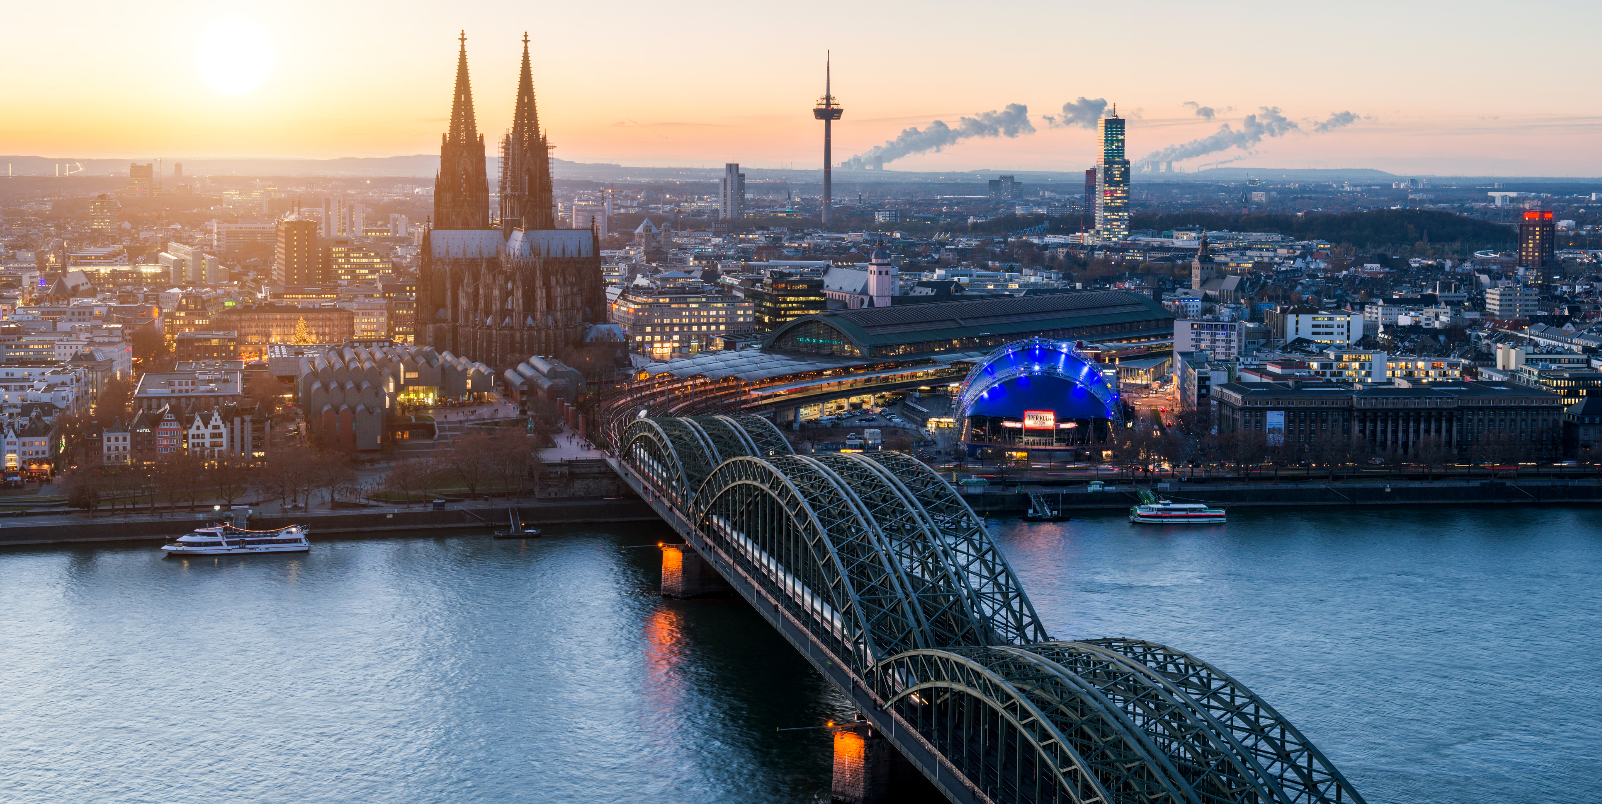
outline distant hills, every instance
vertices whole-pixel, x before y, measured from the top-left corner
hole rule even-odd
[[[253,158],[164,158],[161,165],[164,178],[172,175],[173,164],[183,164],[185,175],[308,178],[433,178],[440,162],[436,154],[383,157],[348,157],[329,159]],[[1187,182],[1233,182],[1254,178],[1276,181],[1347,182],[1392,182],[1405,176],[1367,168],[1309,169],[1222,167],[1190,173],[1137,173],[1132,176],[1134,183]],[[1082,171],[1039,171],[985,168],[976,170],[929,172],[886,170],[834,170],[835,181],[846,184],[915,183],[970,183],[1008,174],[1025,183],[1083,183]],[[582,163],[553,158],[555,179],[599,181],[714,181],[722,174],[722,168],[626,166],[608,163]],[[147,163],[153,159],[81,159],[17,155],[0,157],[0,176],[56,176],[59,169],[85,176],[126,176],[130,162]],[[751,181],[786,181],[804,184],[821,182],[821,168],[778,169],[749,167],[742,169]],[[1414,174],[1415,178],[1472,182],[1483,180],[1580,183],[1597,179],[1534,177],[1437,177]],[[489,157],[486,163],[493,183],[499,160]]]

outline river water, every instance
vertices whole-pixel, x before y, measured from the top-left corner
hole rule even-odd
[[[323,541],[309,555],[175,560],[146,547],[40,548],[0,553],[0,802],[677,802],[746,804],[827,801],[830,749],[824,731],[797,730],[848,714],[841,699],[739,600],[664,601],[657,594],[656,533],[623,529],[503,543],[480,536]],[[1054,637],[1136,636],[1187,650],[1243,680],[1302,729],[1372,802],[1600,801],[1600,509],[1437,509],[1233,510],[1230,525],[1175,529],[1131,526],[1113,514],[1054,524],[996,522],[995,533]]]

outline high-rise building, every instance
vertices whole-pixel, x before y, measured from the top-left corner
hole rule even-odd
[[[719,215],[722,220],[740,220],[745,218],[745,203],[744,174],[740,172],[738,163],[726,163],[724,176],[720,180]]]
[[[273,274],[273,283],[279,285],[302,286],[324,285],[323,261],[318,236],[318,224],[297,215],[283,219],[278,223]]]
[[[831,206],[832,201],[831,190],[831,129],[833,121],[841,119],[844,111],[831,93],[829,56],[827,51],[826,93],[818,102],[814,111],[815,118],[824,121],[823,181],[823,192],[821,214],[821,223],[830,224],[832,215]]]
[[[1098,133],[1101,155],[1097,167],[1097,185],[1095,217],[1096,235],[1100,241],[1121,241],[1129,236],[1129,189],[1130,163],[1125,157],[1125,119],[1117,117],[1117,110],[1098,122]]]
[[[1529,210],[1524,212],[1519,225],[1519,244],[1517,265],[1521,267],[1549,267],[1555,260],[1555,230],[1554,213],[1549,210]]]
[[[142,164],[131,164],[127,189],[132,194],[142,196],[149,196],[153,193],[155,173],[153,163]]]
[[[1014,180],[1014,175],[1004,175],[997,179],[988,181],[988,190],[993,202],[1010,202],[1019,200],[1023,196],[1022,184]]]
[[[1089,215],[1095,215],[1096,209],[1095,200],[1097,196],[1098,184],[1098,171],[1095,167],[1085,170],[1084,214]]]
[[[90,213],[91,221],[90,225],[91,231],[106,233],[113,231],[117,228],[119,204],[115,198],[108,194],[99,194],[91,204]]]
[[[464,31],[459,38],[461,44],[449,130],[442,135],[441,162],[435,185],[433,227],[446,230],[489,229],[488,189],[483,135],[477,133],[466,54]]]
[[[389,217],[389,236],[396,237],[406,236],[410,227],[410,222],[407,216],[396,213],[391,213]]]

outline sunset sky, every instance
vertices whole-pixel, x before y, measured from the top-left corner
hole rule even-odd
[[[82,2],[16,3],[8,8],[7,80],[0,83],[0,153],[51,157],[382,156],[436,152],[449,109],[459,29],[466,29],[479,127],[494,137],[510,123],[522,33],[529,31],[540,112],[561,159],[639,165],[817,166],[821,131],[809,111],[822,90],[825,48],[834,51],[835,93],[847,110],[835,133],[836,161],[885,142],[904,128],[1024,104],[1037,131],[1014,138],[975,138],[892,162],[890,169],[1079,169],[1095,159],[1091,131],[1076,127],[1050,128],[1041,118],[1080,97],[1113,101],[1129,122],[1130,158],[1215,133],[1263,107],[1276,107],[1299,129],[1179,164],[1279,167],[1371,167],[1397,173],[1600,176],[1601,14],[1598,0],[1554,0],[1540,4],[1399,0],[1343,3],[1047,2],[588,3],[470,2]],[[261,85],[234,95],[218,90],[219,70],[247,83],[254,72]],[[1362,119],[1322,134],[1313,128],[1340,111]],[[1198,116],[1187,101],[1217,110],[1213,122]],[[261,46],[236,38],[240,30],[261,32]]]

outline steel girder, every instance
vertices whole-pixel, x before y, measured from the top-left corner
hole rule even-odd
[[[926,644],[926,632],[878,535],[852,491],[818,462],[800,455],[769,458],[739,457],[722,463],[696,495],[690,518],[704,535],[766,588],[771,597],[789,607],[822,642],[838,646],[836,654],[859,674],[883,657]]]
[[[777,427],[771,422],[759,416],[751,414],[741,414],[728,417],[747,433],[757,450],[754,454],[760,457],[769,457],[781,455],[792,455],[794,451],[789,442]]]
[[[743,455],[755,455],[759,454],[756,446],[743,428],[727,416],[692,416],[688,421],[701,430],[708,438],[714,448],[714,463],[720,463],[724,460]]]
[[[1260,765],[1276,778],[1287,797],[1295,804],[1318,802],[1364,802],[1363,798],[1315,746],[1260,697],[1226,674],[1188,654],[1162,645],[1139,640],[1111,638],[1089,640],[1085,643],[1120,654],[1150,669],[1183,691],[1214,718],[1231,730],[1238,742],[1254,755]]]
[[[1249,753],[1224,727],[1186,694],[1136,662],[1088,643],[1054,642],[1020,648],[1056,664],[1096,687],[1104,696],[1123,709],[1128,717],[1169,759],[1184,781],[1204,804],[1220,804],[1240,802],[1288,803],[1279,786]]]
[[[982,644],[1023,644],[1044,641],[1050,638],[1012,570],[991,539],[982,519],[977,516],[946,481],[927,465],[903,453],[883,451],[864,456],[887,468],[906,488],[940,531],[942,546],[970,591],[973,609],[992,635]]]
[[[931,630],[926,644],[936,647],[988,644],[998,641],[977,593],[969,584],[972,578],[949,547],[940,525],[923,507],[910,489],[896,475],[881,464],[858,454],[821,455],[818,460],[838,473],[867,508],[870,520],[883,537],[888,553],[906,581],[905,588]]]
[[[643,418],[630,422],[624,430],[619,452],[623,459],[653,482],[658,491],[671,501],[682,507],[687,506],[696,488],[687,482],[687,470],[678,448],[678,439],[671,437],[662,425],[663,420]]]

